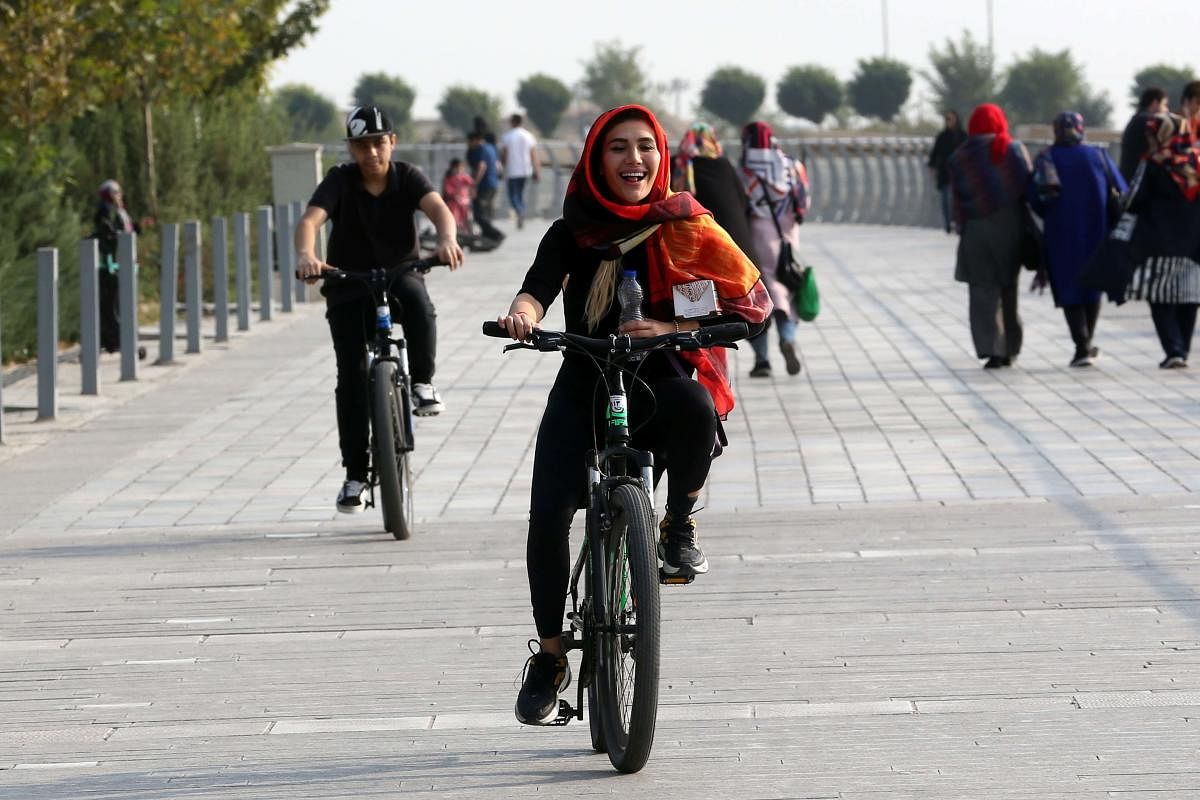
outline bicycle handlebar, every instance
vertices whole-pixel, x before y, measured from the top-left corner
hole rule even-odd
[[[668,347],[681,350],[693,350],[717,346],[728,346],[748,336],[748,326],[744,321],[707,326],[694,331],[681,331],[648,338],[633,338],[627,335],[614,334],[606,338],[587,337],[566,332],[535,329],[528,344],[515,343],[515,346],[547,352],[558,351],[568,344],[587,352],[600,354],[637,352]],[[497,338],[511,338],[505,329],[495,321],[483,322],[482,331],[484,335]]]
[[[435,267],[448,265],[433,258],[426,258],[409,261],[395,266],[376,268],[366,271],[348,271],[331,267],[323,271],[313,279],[317,280],[335,278],[340,279],[353,278],[368,282],[378,273],[389,279],[396,277],[404,272],[415,271],[426,273]],[[295,271],[295,278],[301,279],[299,272]]]

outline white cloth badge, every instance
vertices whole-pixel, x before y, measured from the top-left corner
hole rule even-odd
[[[718,305],[714,282],[710,280],[699,280],[686,283],[674,285],[672,290],[675,318],[680,319],[694,319],[706,317],[716,314],[718,310]]]

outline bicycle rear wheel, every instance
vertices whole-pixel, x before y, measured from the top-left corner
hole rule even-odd
[[[375,364],[372,374],[372,442],[376,473],[378,477],[384,526],[397,539],[407,539],[411,534],[412,506],[411,475],[405,438],[405,428],[401,413],[403,397],[395,381],[396,364],[386,361]]]
[[[604,743],[613,766],[623,773],[637,772],[646,764],[653,742],[657,711],[660,651],[660,615],[659,586],[652,507],[644,489],[628,484],[620,484],[612,492],[609,499],[612,527],[606,543],[606,619],[601,622],[597,638],[599,665],[595,679],[604,733]]]

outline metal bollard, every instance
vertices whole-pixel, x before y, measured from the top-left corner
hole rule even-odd
[[[37,252],[38,282],[37,296],[38,302],[37,324],[38,412],[37,420],[55,419],[57,412],[58,315],[57,279],[58,273],[58,253],[56,248],[39,248]]]
[[[291,205],[291,213],[288,237],[293,275],[296,267],[297,259],[294,247],[295,235],[295,229],[298,225],[303,212],[303,204],[299,201],[294,201]],[[303,303],[308,301],[308,285],[303,281],[295,280],[295,298],[297,302]]]
[[[270,321],[272,314],[272,292],[274,255],[273,250],[272,221],[272,206],[260,206],[257,211],[256,222],[258,233],[258,244],[260,317],[260,321]]]
[[[98,243],[95,238],[81,240],[80,247],[80,341],[81,395],[98,395],[100,386],[98,366],[99,362],[99,325],[98,321],[99,297],[98,269],[99,265]]]
[[[137,233],[118,233],[118,286],[120,325],[120,381],[137,380],[138,350],[138,325],[137,237]]]
[[[250,326],[250,284],[249,261],[249,213],[237,213],[234,218],[235,289],[237,309],[237,331],[248,331]]]
[[[213,289],[215,328],[214,341],[223,342],[228,340],[228,312],[229,308],[228,287],[228,244],[226,232],[226,218],[215,216],[212,220],[212,247]]]
[[[293,227],[291,209],[290,205],[284,204],[277,207],[276,222],[277,251],[279,265],[281,308],[282,312],[291,312],[293,308],[294,286],[295,280],[294,271],[293,247],[289,240]]]
[[[174,363],[174,355],[178,277],[179,225],[176,223],[166,223],[161,226],[160,306],[159,356],[156,364],[165,365]]]
[[[189,354],[201,352],[202,286],[201,263],[201,236],[200,223],[196,221],[189,221],[184,223],[185,303],[186,331],[187,343],[185,352]]]

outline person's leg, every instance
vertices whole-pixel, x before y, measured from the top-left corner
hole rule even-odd
[[[524,193],[526,178],[524,177],[509,178],[508,186],[510,202],[517,214],[518,224],[522,224],[523,222],[526,210],[524,198]]]
[[[1181,357],[1186,361],[1190,352],[1190,347],[1195,327],[1197,316],[1197,304],[1187,303],[1177,304],[1176,318],[1181,352]]]
[[[1084,304],[1085,315],[1086,313],[1088,346],[1091,350],[1091,343],[1094,336],[1097,323],[1101,308],[1101,302],[1097,299],[1096,301]]]
[[[368,478],[369,456],[369,441],[367,379],[365,367],[366,332],[374,316],[368,302],[348,302],[328,309],[326,315],[334,346],[337,377],[335,396],[340,449],[347,480],[366,482]]]
[[[492,209],[496,192],[494,188],[478,189],[473,203],[474,215],[483,236],[498,241],[503,239],[504,235],[493,223]]]
[[[768,328],[765,327],[760,333],[749,340],[753,352],[755,356],[755,363],[750,373],[751,377],[766,377],[770,375],[769,348]]]
[[[979,359],[1002,358],[1007,354],[1000,314],[1000,287],[982,284],[969,284],[969,320],[973,343]]]
[[[1087,355],[1090,339],[1087,309],[1086,304],[1063,305],[1062,310],[1070,335],[1075,347],[1075,354],[1074,359],[1078,359]]]
[[[407,346],[412,383],[431,384],[434,377],[437,339],[436,320],[436,311],[430,298],[423,278],[416,273],[410,271],[392,283],[391,292],[401,309],[396,317],[402,324]]]
[[[117,352],[120,348],[120,337],[118,307],[118,276],[114,273],[110,273],[107,268],[102,266],[98,271],[98,313],[100,348],[109,353]]]
[[[1150,307],[1152,319],[1162,348],[1166,358],[1163,363],[1173,358],[1183,358],[1183,343],[1180,336],[1180,330],[1176,318],[1175,304],[1150,302]]]
[[[1020,352],[1023,342],[1023,325],[1019,315],[1018,305],[1019,289],[1019,282],[1015,282],[1007,286],[1001,288],[1000,292],[1003,326],[1002,334],[1005,345],[1005,350],[1002,354],[1011,361],[1016,359]]]
[[[785,314],[780,314],[776,319],[779,335],[779,345],[781,353],[784,357],[787,373],[791,375],[799,374],[802,368],[795,346],[797,323]]]
[[[948,183],[939,190],[942,214],[943,218],[945,231],[948,233],[952,231],[951,202],[951,188]]]

